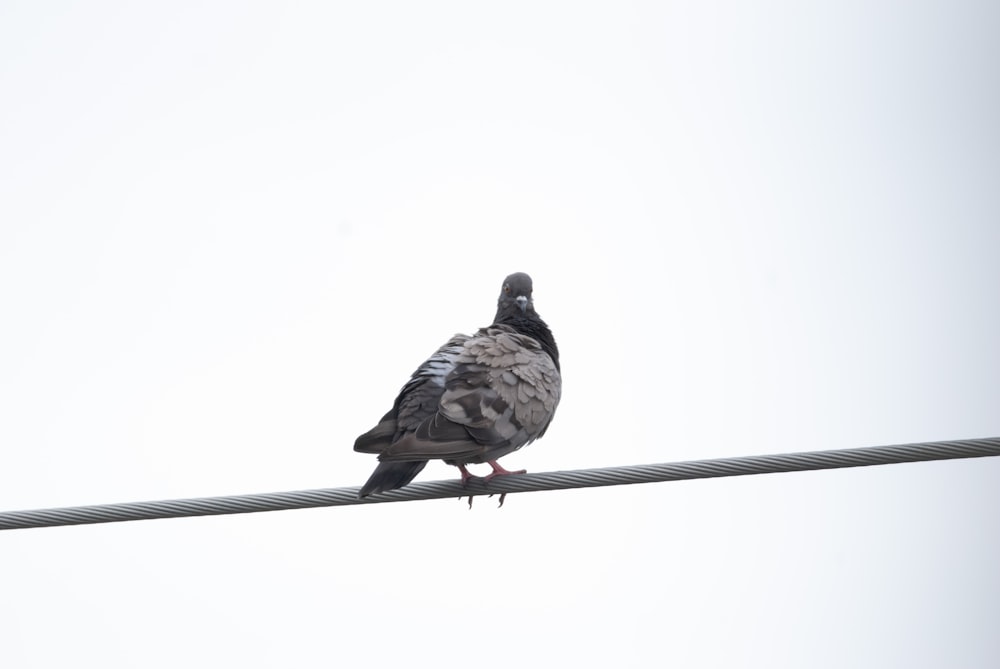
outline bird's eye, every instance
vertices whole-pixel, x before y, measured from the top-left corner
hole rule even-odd
[[[504,290],[505,294],[510,294],[510,288],[508,284],[505,284],[504,286]]]

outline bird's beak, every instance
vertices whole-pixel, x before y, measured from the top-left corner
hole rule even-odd
[[[528,298],[522,295],[517,297],[515,301],[516,301],[522,312],[526,312],[527,307],[528,303]]]

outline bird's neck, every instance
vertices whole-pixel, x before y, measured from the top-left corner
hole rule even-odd
[[[498,313],[495,323],[511,327],[519,333],[534,338],[551,358],[557,369],[560,369],[558,348],[553,335],[546,323],[536,313],[530,312],[526,314],[508,314]]]

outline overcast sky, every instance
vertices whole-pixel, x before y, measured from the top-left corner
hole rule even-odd
[[[534,276],[536,308],[552,327],[562,352],[564,398],[546,438],[503,460],[507,467],[540,471],[1000,435],[1000,5],[988,2],[865,2],[470,3],[1,3],[0,15],[0,510],[361,485],[375,465],[351,446],[385,412],[412,370],[449,337],[490,323],[503,276],[521,270]],[[988,668],[1000,664],[1000,460],[974,460],[509,496],[503,509],[483,498],[471,510],[456,500],[0,532],[2,667],[592,666]],[[455,469],[432,462],[419,480],[455,477]]]

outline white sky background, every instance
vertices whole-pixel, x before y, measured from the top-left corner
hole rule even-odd
[[[565,397],[547,437],[503,462],[535,471],[1000,435],[1000,51],[996,2],[401,4],[3,3],[0,12],[0,510],[359,485],[375,466],[373,457],[352,453],[353,439],[381,417],[412,370],[452,334],[489,324],[502,277],[516,270],[533,274],[537,309],[553,328],[562,352]],[[0,667],[394,666],[995,667],[1000,657],[999,461],[977,460],[513,496],[505,503],[443,501],[0,533],[3,574]],[[455,470],[435,462],[420,480],[453,477]]]

